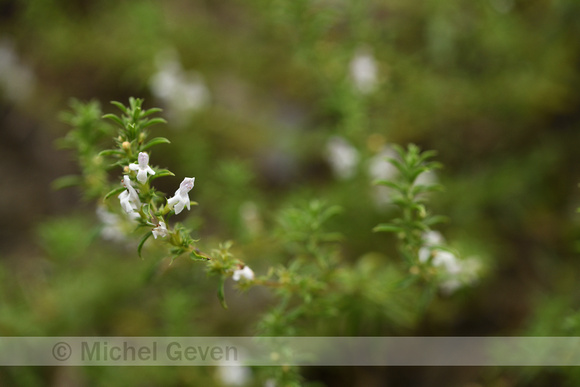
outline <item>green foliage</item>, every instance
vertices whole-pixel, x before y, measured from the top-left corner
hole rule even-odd
[[[578,205],[578,1],[367,1],[254,0],[225,2],[6,2],[0,30],[1,210],[7,225],[0,238],[0,327],[6,335],[577,335],[578,293],[575,275],[579,220],[572,213]],[[573,386],[580,378],[570,369],[537,370],[398,371],[394,383],[390,373],[332,370],[321,377],[328,384],[478,384],[482,385],[556,385],[569,376]],[[214,369],[7,370],[1,380],[10,385],[57,385],[62,379],[97,385],[220,385]],[[368,164],[394,144],[416,143],[446,166],[437,179],[445,185],[420,183],[421,175],[441,166],[416,145],[397,149],[391,164],[398,174],[371,186]],[[57,131],[54,116],[70,96],[123,100],[137,93],[158,107],[148,109],[141,98],[105,106],[73,100],[62,118],[72,130],[56,143],[71,152],[50,153],[48,141]],[[325,147],[331,137],[345,138],[358,156],[347,178],[333,176]],[[197,176],[192,196],[200,205],[176,215],[175,205],[167,205],[183,176]],[[263,378],[274,377],[278,386],[307,384],[317,371],[278,367]],[[129,190],[119,182],[127,174],[141,204],[128,215],[118,199]],[[146,151],[155,175],[147,174],[144,184],[130,167]],[[366,87],[355,80],[353,68],[361,62],[375,69]],[[75,204],[73,191],[46,192],[50,179],[64,174],[53,182],[53,188],[77,187],[89,204]],[[173,89],[159,94],[153,85],[173,74]],[[430,243],[426,235],[440,230],[449,239]],[[64,159],[71,154],[79,169],[64,171]],[[92,212],[97,202],[99,227]]]
[[[395,192],[391,201],[399,207],[401,216],[392,220],[388,223],[380,224],[375,227],[373,231],[391,232],[396,234],[400,242],[399,247],[401,255],[410,267],[417,264],[418,252],[423,244],[422,234],[428,231],[432,225],[445,220],[440,216],[432,216],[427,210],[424,203],[427,199],[427,193],[442,189],[438,184],[429,184],[425,185],[415,183],[420,174],[432,172],[434,169],[442,167],[438,162],[427,161],[435,155],[434,151],[421,152],[417,146],[411,143],[406,151],[399,147],[395,147],[400,159],[391,158],[387,160],[400,172],[398,181],[384,180],[379,180],[375,183],[392,188]]]

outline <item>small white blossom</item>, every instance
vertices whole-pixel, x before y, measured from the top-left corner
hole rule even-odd
[[[439,245],[444,245],[445,241],[441,233],[437,231],[430,230],[430,231],[423,233],[422,237],[423,241],[423,246],[420,248],[418,253],[419,257],[419,261],[423,263],[427,262],[436,249],[433,248]]]
[[[157,239],[158,235],[160,237],[164,237],[168,235],[168,229],[166,228],[166,224],[162,221],[160,221],[157,227],[152,230],[152,233],[155,239]]]
[[[250,281],[254,279],[254,272],[248,267],[250,266],[244,266],[243,268],[235,270],[232,278],[233,278],[234,281],[238,281],[242,278],[245,278],[246,280],[250,280]]]
[[[150,87],[153,95],[162,100],[167,106],[168,114],[178,121],[183,122],[194,113],[206,107],[210,101],[210,92],[201,74],[194,71],[185,71],[182,67],[179,56],[175,50],[165,50],[156,57],[156,64],[159,71],[150,78]]]
[[[240,365],[222,365],[217,368],[218,377],[223,384],[229,386],[242,386],[246,385],[251,378],[251,370],[249,367]]]
[[[145,152],[140,152],[138,156],[138,163],[133,163],[129,165],[129,168],[134,171],[138,171],[137,174],[137,180],[144,184],[147,180],[148,174],[155,175],[155,173],[152,168],[148,165],[149,159],[149,155]]]
[[[343,137],[333,136],[328,140],[326,147],[327,159],[335,175],[340,179],[348,179],[354,176],[359,159],[359,152],[349,143]]]
[[[125,233],[122,227],[120,217],[116,214],[109,212],[103,205],[99,205],[96,210],[97,218],[103,223],[103,227],[101,231],[101,235],[105,240],[109,240],[117,242],[121,242],[125,240]]]
[[[123,185],[128,189],[122,192],[118,197],[119,197],[121,205],[125,212],[133,216],[139,215],[134,211],[139,209],[141,205],[137,192],[133,187],[128,175],[124,175]]]
[[[356,87],[361,94],[368,94],[374,90],[378,82],[378,72],[375,59],[369,51],[365,49],[359,49],[350,63],[350,75],[355,87]]]
[[[455,275],[461,272],[461,267],[459,262],[456,256],[449,251],[441,250],[435,250],[433,260],[433,266],[438,267],[444,267],[447,273],[451,275]]]
[[[174,208],[175,214],[179,214],[183,209],[186,206],[189,211],[190,209],[190,200],[188,195],[189,191],[193,188],[194,184],[195,178],[185,178],[180,185],[180,188],[176,191],[174,196],[168,200],[168,204],[170,208]]]

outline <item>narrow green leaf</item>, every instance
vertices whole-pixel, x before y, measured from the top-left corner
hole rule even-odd
[[[102,118],[109,119],[115,122],[122,127],[124,127],[124,124],[122,120],[117,116],[113,114],[106,114],[102,116]]]
[[[128,115],[128,111],[126,107],[121,103],[117,101],[111,101],[110,103],[112,104],[121,110],[124,114]]]
[[[373,232],[392,232],[396,233],[402,231],[402,228],[398,226],[391,224],[380,224],[373,228]]]
[[[169,144],[170,142],[167,138],[161,137],[157,137],[155,138],[154,138],[145,144],[141,147],[140,151],[143,151],[155,145],[162,144],[164,143]]]
[[[162,109],[160,108],[152,108],[142,112],[141,118],[142,117],[146,117],[150,115],[155,113],[162,112]]]
[[[220,302],[220,303],[224,309],[228,308],[226,303],[225,296],[225,289],[224,291],[225,283],[225,276],[221,276],[219,284],[218,287],[218,291],[217,295]]]
[[[76,186],[81,184],[82,180],[80,176],[72,175],[68,175],[56,179],[52,182],[51,186],[53,190],[58,190],[69,187]]]
[[[432,226],[439,223],[444,223],[448,221],[449,220],[448,217],[439,215],[435,216],[431,216],[426,218],[423,222],[428,226]]]
[[[167,122],[165,119],[161,118],[153,118],[142,125],[142,127],[143,129],[156,124],[167,123]]]
[[[106,200],[110,197],[114,195],[119,194],[122,192],[127,188],[123,187],[117,187],[105,195],[104,200]]]
[[[104,150],[100,152],[99,152],[98,156],[102,156],[117,155],[125,155],[125,153],[123,151],[119,150],[107,149],[109,150]]]
[[[156,171],[155,175],[153,175],[149,177],[150,181],[157,178],[161,177],[170,176],[175,176],[171,171],[164,169]]]
[[[374,185],[381,185],[389,187],[401,192],[405,192],[404,188],[399,184],[392,181],[388,180],[379,179],[379,180],[372,181]]]
[[[145,242],[149,238],[153,235],[152,232],[149,232],[143,236],[139,243],[138,248],[138,253],[139,257],[143,259],[142,254],[141,256],[141,251]]]

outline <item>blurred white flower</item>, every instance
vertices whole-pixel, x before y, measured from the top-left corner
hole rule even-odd
[[[419,258],[420,262],[425,263],[431,257],[432,251],[435,246],[442,245],[445,243],[445,240],[440,232],[431,230],[430,230],[422,234],[423,244],[419,251]]]
[[[327,159],[336,177],[343,180],[351,178],[355,174],[359,159],[359,153],[350,143],[343,138],[338,136],[332,136],[326,144],[326,153]]]
[[[238,281],[242,278],[243,278],[250,281],[254,279],[254,272],[247,265],[243,267],[243,268],[235,270],[232,277],[234,281]]]
[[[170,208],[174,208],[176,214],[178,214],[184,209],[185,205],[189,211],[190,209],[190,200],[188,195],[189,191],[193,188],[194,184],[195,178],[185,178],[180,185],[180,188],[176,191],[174,196],[168,200],[168,204]]]
[[[155,239],[157,239],[158,235],[160,237],[164,237],[168,235],[168,229],[166,228],[166,224],[162,221],[160,221],[157,227],[155,227],[152,231],[152,233]]]
[[[444,250],[435,249],[433,253],[434,256],[432,262],[434,267],[441,267],[445,268],[446,272],[451,275],[455,275],[461,272],[461,267],[457,257],[452,253],[448,251]]]
[[[120,200],[121,205],[125,212],[133,216],[137,215],[137,218],[139,215],[134,211],[139,209],[141,205],[138,195],[136,191],[133,187],[128,175],[124,175],[123,179],[123,184],[127,189],[118,196]]]
[[[432,266],[442,269],[441,273],[442,279],[439,285],[442,292],[449,295],[461,287],[469,285],[478,279],[481,266],[479,260],[473,257],[465,259],[460,259],[454,254],[444,248],[445,240],[439,232],[430,230],[422,235],[423,245],[419,251],[419,261],[422,263],[427,263],[431,257]]]
[[[368,167],[368,172],[372,180],[390,180],[394,178],[398,175],[398,171],[396,167],[391,164],[387,159],[390,158],[397,159],[398,155],[392,147],[386,146],[383,150],[376,155],[370,159]]]
[[[251,377],[251,371],[249,367],[240,365],[221,365],[217,367],[217,375],[220,380],[224,385],[233,386],[241,386],[246,385],[249,381]]]
[[[157,55],[156,62],[158,72],[154,74],[150,80],[150,87],[153,95],[163,101],[167,106],[168,114],[178,120],[182,120],[190,114],[203,108],[208,104],[210,97],[209,91],[206,86],[201,75],[195,72],[183,70],[177,53],[173,50],[167,50]]]
[[[362,48],[356,51],[356,53],[350,63],[350,75],[356,89],[362,94],[367,94],[371,92],[376,88],[378,80],[378,72],[375,58],[368,49]]]
[[[140,152],[138,156],[138,163],[133,163],[129,165],[129,168],[134,171],[138,171],[137,174],[137,180],[144,184],[147,180],[148,174],[155,175],[155,173],[152,168],[148,165],[149,159],[149,155],[145,152]]]
[[[34,75],[29,67],[21,62],[12,44],[9,40],[4,40],[0,42],[0,95],[4,95],[9,101],[20,103],[29,99],[34,90],[35,82]]]
[[[103,223],[103,227],[101,231],[101,235],[105,240],[109,240],[117,242],[121,242],[125,240],[125,233],[123,229],[120,217],[116,214],[109,212],[104,206],[100,205],[96,207],[96,213],[99,220]]]

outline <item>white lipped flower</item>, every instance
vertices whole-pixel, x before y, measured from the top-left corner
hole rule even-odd
[[[243,278],[250,281],[254,279],[254,272],[249,268],[250,267],[246,265],[239,269],[235,270],[232,277],[234,281],[238,281],[242,278]]]
[[[140,152],[138,156],[138,163],[133,163],[129,165],[129,168],[134,171],[138,171],[137,174],[137,180],[144,184],[147,180],[148,174],[155,175],[155,173],[152,168],[148,165],[149,159],[149,155],[145,152]]]
[[[163,237],[167,236],[169,232],[167,228],[165,223],[162,221],[160,221],[158,225],[152,231],[152,233],[155,239],[157,239],[158,235],[159,237]]]
[[[190,200],[188,195],[189,191],[193,188],[194,184],[195,178],[185,178],[180,185],[180,188],[176,191],[174,196],[168,200],[168,206],[175,209],[175,214],[179,214],[183,209],[186,206],[189,211],[190,209]]]
[[[125,212],[134,216],[133,213],[140,208],[141,204],[137,192],[133,187],[130,179],[128,175],[124,175],[123,180],[123,184],[127,189],[118,196],[120,200],[121,205]]]

